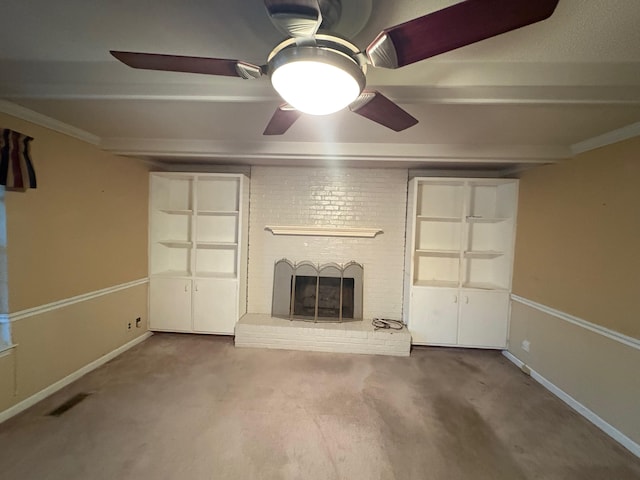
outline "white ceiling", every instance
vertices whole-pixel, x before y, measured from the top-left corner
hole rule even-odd
[[[62,129],[87,138],[116,153],[173,162],[312,165],[338,160],[348,165],[458,168],[506,168],[570,157],[573,145],[640,122],[640,0],[562,0],[551,19],[396,70],[368,69],[368,88],[379,89],[420,120],[418,125],[398,134],[347,111],[324,117],[303,117],[282,137],[262,137],[262,131],[280,101],[266,78],[255,80],[129,69],[109,56],[109,49],[238,59],[263,65],[269,52],[282,38],[268,20],[262,0],[139,0],[135,2],[90,0],[3,0],[0,39],[0,109],[41,119],[49,116]],[[335,29],[363,49],[383,29],[453,4],[457,0],[343,0],[343,17]]]

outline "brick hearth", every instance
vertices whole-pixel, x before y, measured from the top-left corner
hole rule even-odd
[[[398,331],[381,329],[376,331],[369,320],[338,323],[320,323],[293,321],[272,317],[267,314],[246,314],[235,326],[235,346],[240,347],[248,347],[350,353],[389,355],[396,356],[410,356],[411,337],[406,327]]]

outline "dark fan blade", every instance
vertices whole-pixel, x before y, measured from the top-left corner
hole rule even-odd
[[[273,23],[280,31],[286,35],[294,37],[309,37],[316,33],[322,22],[322,17],[320,8],[317,0],[265,0],[264,2],[270,17]]]
[[[418,123],[418,120],[405,111],[392,101],[377,91],[365,91],[349,106],[350,110],[360,115],[395,131],[402,131]]]
[[[424,16],[384,30],[367,48],[366,53],[374,67],[397,68],[534,23],[546,19],[554,12],[559,0],[467,0]]]
[[[281,135],[285,133],[301,115],[301,112],[295,109],[291,106],[287,104],[283,104],[275,111],[266,128],[262,135]]]
[[[181,72],[214,75],[231,76],[235,76],[247,79],[260,77],[262,73],[261,67],[237,60],[200,57],[180,56],[142,53],[115,51],[109,52],[117,59],[131,67],[141,69]]]

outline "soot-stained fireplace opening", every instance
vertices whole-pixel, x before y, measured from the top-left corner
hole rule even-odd
[[[315,317],[317,308],[317,317],[353,319],[353,292],[354,278],[341,278],[306,276],[296,276],[291,278],[291,294],[293,298],[293,316]]]
[[[274,269],[274,282],[272,308],[272,316],[284,318],[318,322],[336,322],[362,320],[362,292],[363,266],[353,261],[343,265],[332,263],[321,265],[316,265],[307,261],[296,263],[283,259],[276,262]]]

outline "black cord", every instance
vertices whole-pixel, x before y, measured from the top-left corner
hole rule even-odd
[[[402,321],[389,319],[374,318],[372,321],[372,324],[375,328],[375,330],[381,329],[385,329],[402,330],[404,326],[404,324]]]

